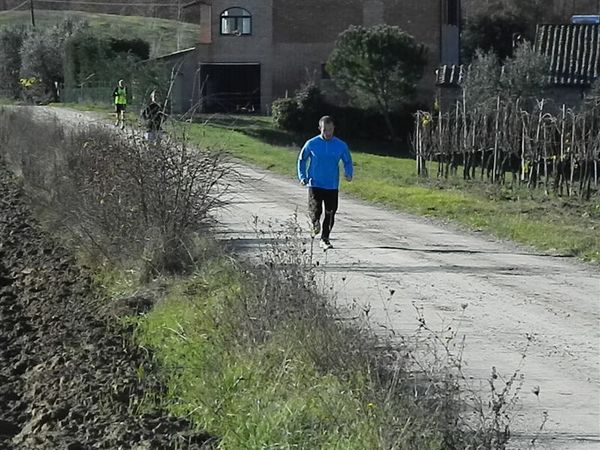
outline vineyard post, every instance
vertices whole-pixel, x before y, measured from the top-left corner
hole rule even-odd
[[[460,150],[460,117],[459,119],[460,111],[460,102],[457,101],[456,104],[455,112],[454,127],[452,127],[449,121],[449,130],[454,128],[455,138],[455,142],[450,142],[449,149],[448,148],[449,153],[446,164],[445,173],[444,175],[447,180],[451,168],[453,168],[455,161],[455,156]],[[451,138],[453,136],[450,134]]]
[[[535,140],[535,146],[533,147],[535,151],[532,155],[532,160],[530,165],[531,169],[529,178],[528,183],[528,187],[532,188],[532,186],[535,181],[536,185],[534,189],[537,185],[540,172],[539,167],[542,156],[539,151],[540,141],[540,137],[544,102],[543,98],[538,104],[539,111],[538,112],[538,117],[536,129]],[[532,175],[534,169],[533,162],[535,162],[535,176]]]
[[[547,137],[547,131],[548,131],[546,126],[544,126],[543,129],[543,144],[544,166],[544,185],[545,195],[549,195],[548,186],[548,181],[549,177],[548,170],[548,153],[547,144],[548,146]]]
[[[462,151],[463,155],[463,177],[464,179],[468,178],[467,173],[468,172],[467,153],[468,128],[467,121],[466,98],[466,95],[463,89],[462,107],[463,123],[463,147]]]
[[[573,186],[575,167],[575,160],[574,156],[576,141],[576,117],[571,109],[570,111],[570,116],[572,121],[570,145],[569,151],[570,155],[569,154],[570,162],[570,178],[568,190],[568,195],[571,196],[573,195]]]
[[[495,130],[494,147],[493,160],[492,183],[496,182],[497,159],[498,157],[499,135],[499,127],[500,105],[500,97],[498,94],[497,99],[497,106],[495,124]]]
[[[416,115],[415,134],[415,139],[416,161],[416,172],[418,177],[421,176],[421,132],[420,128],[421,118],[421,111],[417,111]]]
[[[598,156],[600,156],[599,148],[600,140],[600,130],[598,130],[598,122],[599,118],[597,116],[597,105],[594,106],[593,113],[593,118],[592,125],[594,129],[591,135],[595,136],[594,143],[591,156],[593,161],[594,173],[594,185],[596,189],[598,186]]]
[[[564,169],[565,157],[565,136],[566,114],[566,106],[567,105],[563,104],[561,110],[561,120],[560,143],[560,158],[561,174],[559,188],[560,195],[562,195],[563,189],[563,185],[565,182],[565,173]],[[567,189],[568,191],[568,184]]]
[[[589,162],[590,162],[589,142],[586,135],[587,131],[586,124],[587,126],[587,115],[585,110],[581,113],[583,117],[582,130],[582,146],[580,158],[583,164],[583,170],[580,165],[580,169],[580,189],[579,194],[580,198],[584,198],[589,199],[590,180],[591,176],[589,168],[590,166]]]
[[[522,130],[521,135],[521,171],[520,182],[524,182],[526,177],[526,168],[527,168],[525,156],[526,156],[526,132],[525,113],[521,115]]]
[[[484,145],[481,146],[481,170],[480,177],[481,181],[483,181],[485,169],[485,155],[486,145],[488,142],[487,136],[488,130],[488,122],[487,124],[488,118],[487,112],[486,110],[483,114],[483,133],[485,137],[485,139],[481,139],[484,141]]]
[[[442,125],[443,116],[442,114],[441,107],[438,111],[438,168],[437,175],[439,178],[440,174],[440,168],[443,164],[442,157],[443,148]]]

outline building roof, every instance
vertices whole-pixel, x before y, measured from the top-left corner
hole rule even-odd
[[[150,59],[155,61],[158,60],[165,60],[179,57],[180,56],[187,54],[194,51],[197,47],[193,47],[189,48],[180,50],[167,54],[161,55]]]
[[[538,52],[549,57],[550,65],[550,83],[555,85],[578,86],[588,85],[598,77],[600,69],[600,24],[562,24],[560,25],[538,25],[536,32],[535,47]]]
[[[548,57],[550,63],[548,82],[555,86],[589,86],[600,74],[600,24],[558,24],[554,25],[538,25],[536,33],[535,46],[536,51]],[[436,85],[445,87],[460,86],[464,80],[468,68],[463,65],[440,65],[436,71]]]

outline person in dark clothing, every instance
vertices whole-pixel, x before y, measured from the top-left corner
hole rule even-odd
[[[146,126],[145,138],[151,141],[159,140],[162,132],[162,125],[166,118],[162,105],[158,101],[158,94],[154,90],[150,95],[150,103],[141,111],[141,117],[144,122],[145,128]]]
[[[352,158],[346,143],[334,136],[334,122],[330,116],[323,116],[319,121],[320,134],[307,141],[304,145],[298,157],[297,166],[298,178],[303,186],[308,186],[309,206],[309,213],[312,224],[312,233],[314,237],[321,232],[320,247],[325,250],[333,248],[329,240],[331,230],[334,224],[334,220],[338,205],[339,175],[340,169],[338,163],[343,162],[345,177],[347,181],[351,181],[353,176]],[[321,217],[324,206],[325,212],[324,219],[321,226]]]

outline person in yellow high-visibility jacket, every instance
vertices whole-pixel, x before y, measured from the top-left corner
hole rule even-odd
[[[125,126],[124,119],[124,114],[126,109],[127,101],[127,90],[123,80],[122,79],[118,81],[117,86],[113,92],[113,96],[115,105],[115,115],[116,117],[115,126],[119,126],[120,123],[122,130]]]

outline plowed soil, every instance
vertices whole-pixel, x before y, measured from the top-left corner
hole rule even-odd
[[[123,325],[111,311],[112,306],[95,293],[89,274],[77,265],[72,255],[41,229],[32,216],[21,190],[4,168],[0,166],[0,449],[192,449],[209,448],[212,439],[205,433],[195,431],[187,420],[168,416],[165,412],[140,406],[143,400],[161,391],[161,386],[153,369],[150,355],[132,342],[132,328]],[[140,313],[152,303],[148,298],[133,298],[118,307],[122,313]]]

